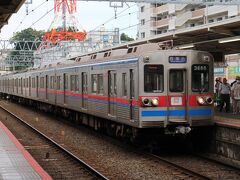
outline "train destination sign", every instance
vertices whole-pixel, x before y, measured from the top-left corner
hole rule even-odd
[[[169,63],[186,63],[187,61],[187,57],[185,56],[169,56]]]

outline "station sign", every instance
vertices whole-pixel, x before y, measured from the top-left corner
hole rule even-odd
[[[169,56],[169,63],[186,63],[187,61],[187,57],[185,56]]]
[[[222,68],[214,68],[214,74],[224,74],[225,70],[224,72],[224,68],[220,67]]]

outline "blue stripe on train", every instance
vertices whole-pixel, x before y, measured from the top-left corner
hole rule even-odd
[[[193,110],[189,110],[189,115],[191,116],[206,115],[213,115],[213,113],[212,109],[191,109]]]
[[[149,111],[149,110],[147,111],[142,111],[141,114],[142,117],[148,117],[153,116],[151,117],[158,116],[185,116],[186,114],[186,110],[159,110],[153,111],[155,110]],[[212,115],[212,109],[191,109],[193,110],[189,110],[188,113],[189,116],[207,115]]]

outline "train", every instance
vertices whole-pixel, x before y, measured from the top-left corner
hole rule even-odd
[[[72,63],[68,64],[59,63],[55,65],[51,64],[42,68],[29,70],[24,72],[17,72],[0,76],[0,95],[4,97],[26,103],[44,110],[60,114],[64,117],[75,120],[96,129],[104,129],[118,136],[136,136],[139,131],[144,130],[151,132],[166,134],[187,134],[193,129],[201,127],[211,126],[213,122],[214,111],[213,106],[213,58],[210,53],[196,50],[185,50],[169,49],[163,50],[158,43],[150,43],[130,47],[115,49],[107,49],[103,51],[88,53],[71,58]]]

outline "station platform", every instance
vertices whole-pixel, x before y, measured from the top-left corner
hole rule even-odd
[[[19,142],[16,138],[7,128],[0,120],[0,178],[1,180],[10,179],[18,180],[22,179],[27,180],[25,179],[33,180],[42,179],[47,180],[52,179],[48,174],[47,172],[42,169],[42,168],[34,159],[24,148]]]
[[[227,113],[215,111],[215,113],[214,120],[216,124],[229,126],[233,127],[240,128],[240,114],[237,114]]]

